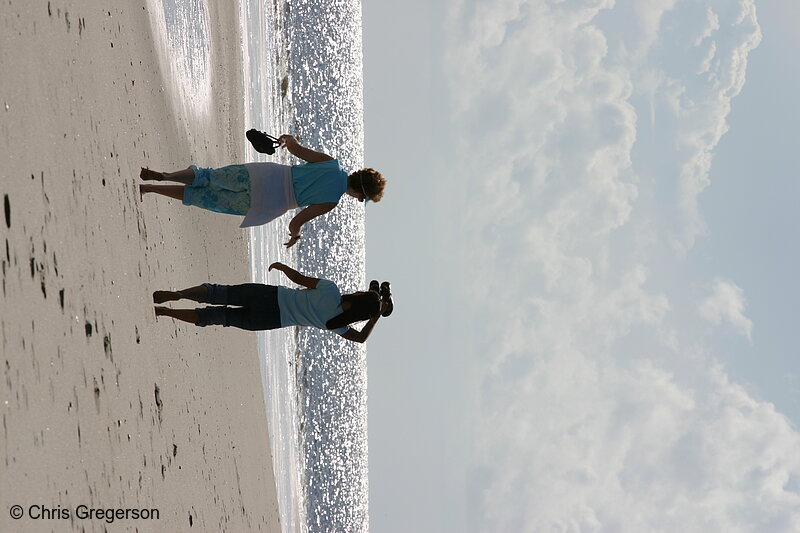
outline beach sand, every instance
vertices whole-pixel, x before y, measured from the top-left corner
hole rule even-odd
[[[239,31],[235,3],[209,2],[213,56],[213,104],[204,119],[193,121],[180,110],[160,65],[145,0],[120,4],[89,0],[79,2],[4,0],[0,10],[0,189],[4,204],[0,222],[2,277],[0,323],[2,436],[0,440],[0,531],[280,531],[255,335],[230,328],[200,328],[154,316],[151,294],[155,289],[180,289],[207,281],[234,283],[249,281],[247,234],[238,228],[239,219],[192,209],[158,195],[138,196],[140,166],[172,171],[194,163],[211,167],[244,161]],[[158,509],[159,519],[87,519],[76,516],[79,508]],[[24,517],[12,520],[13,505],[21,505]]]

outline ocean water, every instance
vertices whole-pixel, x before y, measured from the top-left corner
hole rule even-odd
[[[259,333],[257,337],[283,532],[345,532],[368,531],[367,411],[366,348],[313,328],[288,328]],[[303,144],[338,158],[346,171],[358,170],[363,164],[363,113],[361,0],[238,0],[242,37],[242,65],[244,77],[245,124],[276,135],[294,133]],[[300,244],[288,250],[283,247],[291,214],[251,231],[250,262],[253,281],[292,285],[282,274],[266,272],[269,263],[282,261],[309,275],[334,280],[345,293],[365,289],[364,206],[346,196],[332,213],[306,224]],[[205,0],[149,0],[153,27],[163,39],[163,58],[177,80],[172,90],[188,124],[211,104],[209,8]],[[285,150],[271,157],[257,154],[248,148],[249,159],[290,163]],[[243,132],[232,132],[245,142]]]

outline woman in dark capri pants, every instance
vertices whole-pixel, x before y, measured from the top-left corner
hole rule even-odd
[[[167,316],[199,326],[217,325],[232,326],[251,331],[274,329],[291,326],[312,326],[325,330],[330,330],[351,341],[362,343],[366,341],[382,313],[387,317],[393,305],[389,299],[372,290],[341,295],[338,286],[331,281],[306,276],[286,265],[277,262],[270,265],[269,270],[276,269],[281,271],[292,281],[306,289],[294,289],[286,287],[253,283],[234,285],[205,284],[178,291],[155,291],[152,296],[156,304],[185,299],[217,305],[193,309],[174,309],[156,305],[155,310],[156,316]],[[359,332],[348,324],[368,320]]]

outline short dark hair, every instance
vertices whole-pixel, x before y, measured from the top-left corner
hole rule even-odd
[[[348,325],[355,322],[359,322],[367,319],[380,313],[380,297],[377,293],[370,291],[362,293],[355,293],[341,296],[342,303],[349,302],[351,307],[326,322],[327,329],[337,329]]]
[[[349,175],[348,180],[348,186],[352,189],[359,192],[363,192],[367,195],[369,200],[375,202],[379,202],[383,196],[386,180],[381,173],[371,168],[364,168]]]

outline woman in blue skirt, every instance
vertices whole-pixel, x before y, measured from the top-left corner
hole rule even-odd
[[[290,239],[284,244],[290,248],[300,239],[302,224],[333,209],[345,193],[361,201],[380,202],[387,182],[377,170],[367,168],[348,174],[342,170],[337,160],[328,155],[302,146],[292,135],[283,135],[277,140],[291,153],[307,164],[290,166],[273,163],[252,163],[241,165],[233,165],[215,169],[192,166],[186,169],[170,173],[142,168],[140,176],[143,181],[174,181],[183,185],[161,185],[143,184],[139,186],[141,194],[152,192],[180,200],[186,205],[193,205],[212,211],[243,216],[242,228],[268,223],[294,207],[306,207],[290,220],[289,229]]]

